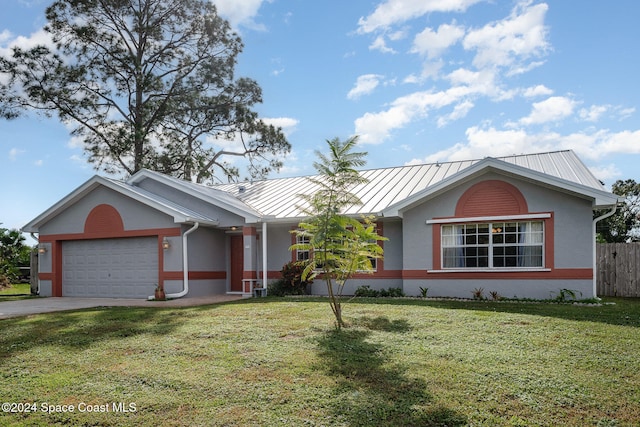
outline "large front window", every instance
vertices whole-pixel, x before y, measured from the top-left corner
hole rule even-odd
[[[446,269],[467,268],[538,268],[544,266],[544,226],[542,221],[523,221],[519,222],[493,222],[469,224],[452,224],[442,225],[441,233],[442,239],[442,267]]]

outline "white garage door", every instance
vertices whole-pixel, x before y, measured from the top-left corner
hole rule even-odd
[[[106,239],[63,242],[63,269],[62,296],[125,298],[145,298],[154,294],[155,287],[158,281],[158,249],[157,238],[153,237],[136,238]]]

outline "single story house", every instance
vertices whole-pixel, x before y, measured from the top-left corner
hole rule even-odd
[[[364,204],[346,209],[347,215],[375,214],[378,233],[388,239],[383,244],[384,259],[377,260],[374,273],[357,275],[346,284],[345,294],[352,294],[358,286],[367,285],[374,289],[399,287],[408,295],[420,295],[420,288],[428,288],[429,296],[471,297],[473,290],[483,288],[486,296],[492,291],[506,297],[548,298],[567,288],[586,298],[595,296],[595,222],[592,211],[604,209],[614,214],[619,198],[606,190],[571,150],[544,153],[365,170],[360,172],[370,181],[352,188]],[[39,293],[45,296],[59,296],[148,298],[159,284],[170,297],[196,297],[227,293],[248,295],[279,277],[283,264],[310,256],[288,250],[296,238],[291,232],[303,218],[299,194],[314,192],[314,184],[304,177],[283,178],[210,186],[188,182],[143,169],[124,182],[96,175],[23,227],[23,231],[39,235]],[[313,294],[327,293],[320,280],[312,285]]]

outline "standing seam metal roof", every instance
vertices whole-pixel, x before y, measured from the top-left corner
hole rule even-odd
[[[356,185],[351,191],[362,200],[362,205],[350,207],[344,214],[378,214],[386,208],[410,197],[415,194],[435,185],[482,160],[483,159],[468,160],[364,170],[360,173],[368,179],[368,183]],[[304,216],[299,207],[303,202],[299,194],[312,194],[316,187],[307,177],[294,177],[292,178],[279,178],[260,181],[218,185],[213,188],[228,192],[247,205],[267,216],[275,218],[292,218]],[[571,150],[554,152],[498,157],[494,159],[519,166],[563,180],[600,191],[606,191],[603,186]],[[239,187],[245,187],[242,192]]]

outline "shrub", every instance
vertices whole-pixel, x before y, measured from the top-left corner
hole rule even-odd
[[[303,295],[307,293],[307,286],[313,282],[312,280],[302,280],[302,273],[307,265],[306,261],[297,261],[295,262],[290,262],[284,265],[280,271],[282,274],[282,280],[284,281],[285,291],[290,292],[290,295]]]
[[[563,288],[564,289],[560,289],[557,295],[554,299],[554,300],[558,302],[575,301],[578,299],[577,296],[576,292],[577,292],[582,296],[581,292],[569,289]]]
[[[393,288],[377,290],[371,289],[369,285],[365,285],[357,288],[355,292],[355,296],[358,297],[404,297],[405,295],[401,288]]]
[[[405,295],[401,288],[389,288],[388,291],[388,296],[391,297],[404,297]]]
[[[361,286],[356,289],[355,294],[356,297],[376,297],[380,296],[380,292],[376,290],[370,288],[370,286],[366,285],[365,286]]]
[[[267,284],[267,295],[271,296],[275,296],[282,297],[286,295],[285,290],[285,284],[284,280],[280,279],[278,280]]]
[[[484,288],[476,288],[472,291],[473,299],[476,300],[482,300],[486,299],[484,295]]]
[[[286,263],[281,270],[282,278],[268,285],[268,295],[276,296],[295,295],[303,295],[307,293],[305,288],[313,281],[304,281],[301,279],[302,273],[306,265],[304,261]]]

